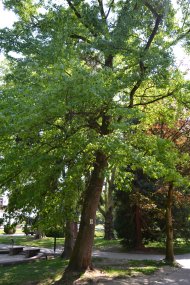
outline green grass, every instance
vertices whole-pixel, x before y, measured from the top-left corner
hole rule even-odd
[[[17,265],[13,266],[0,266],[0,285],[29,285],[33,284],[44,285],[52,285],[55,281],[60,279],[66,266],[67,266],[68,262],[58,258],[50,260],[40,260],[35,262],[24,264]],[[159,267],[163,265],[159,262],[155,261],[131,261],[115,265],[101,265],[100,259],[96,259],[95,265],[96,264],[100,263],[99,268],[105,272],[109,277],[116,277],[120,278],[122,277],[138,275],[140,273],[147,274],[151,274],[155,272]]]
[[[51,284],[56,280],[60,279],[61,276],[68,262],[58,258],[55,259],[49,260],[43,260],[25,264],[20,264],[20,265],[0,267],[0,285],[20,285],[35,284],[35,282],[39,285],[47,285]]]
[[[102,236],[95,236],[94,243],[94,249],[99,250],[107,251],[120,252],[129,252],[129,249],[122,247],[122,245],[120,243],[121,240],[119,239],[107,241],[108,240],[104,240]],[[186,241],[182,239],[178,239],[174,244],[174,254],[181,254],[190,253],[190,242],[186,242]],[[146,246],[146,248],[149,248],[152,252],[160,254],[165,254],[165,243],[163,242],[149,242]]]
[[[54,238],[50,238],[46,237],[38,240],[34,239],[34,237],[30,236],[7,236],[5,235],[0,237],[0,244],[6,244],[11,245],[12,243],[12,239],[14,240],[14,244],[17,245],[29,246],[33,246],[49,248],[53,248],[54,242]],[[58,245],[56,246],[63,246],[64,244],[64,239],[62,238],[57,238],[56,244]]]
[[[190,253],[190,242],[188,242],[182,239],[177,239],[175,243],[174,244],[174,250],[175,254],[181,254]]]
[[[131,267],[126,269],[108,268],[103,268],[103,269],[110,277],[119,278],[123,278],[127,276],[135,276],[141,273],[142,274],[149,275],[147,274],[152,274],[159,268],[156,266],[147,266],[143,267]]]
[[[188,242],[183,239],[179,239],[174,242],[174,254],[181,254],[190,253],[190,242]],[[154,249],[159,252],[164,254],[165,252],[165,243],[163,242],[151,242],[145,247],[149,247]]]
[[[14,240],[14,244],[18,245],[29,246],[43,247],[48,248],[53,248],[54,244],[54,238],[50,238],[46,237],[39,240],[35,240],[34,237],[30,236],[12,236],[2,235],[4,236],[0,236],[0,244],[5,244],[12,245],[12,239]],[[120,252],[129,252],[129,250],[122,247],[120,243],[120,239],[112,240],[108,241],[104,240],[102,236],[95,236],[94,243],[94,249],[97,250],[107,251]],[[188,243],[184,240],[183,239],[179,239],[175,242],[174,247],[174,252],[175,254],[179,254],[190,253],[190,243]],[[165,246],[164,242],[151,242],[145,246],[147,247],[145,248],[149,248],[155,251],[155,253],[160,253],[164,254],[165,252]],[[64,244],[64,238],[57,238],[57,247],[65,245]]]
[[[121,251],[122,249],[122,245],[121,247],[120,241],[119,239],[113,240],[104,240],[103,237],[95,237],[94,242],[94,249],[103,250],[109,250],[113,249],[115,252],[116,250]]]
[[[130,261],[119,263],[114,264],[112,260],[112,264],[106,265],[100,265],[101,270],[102,270],[110,276],[108,277],[121,278],[128,276],[135,276],[140,274],[144,274],[147,275],[152,274],[156,271],[162,266],[164,265],[163,262],[159,261],[140,260],[136,261],[132,260]],[[99,258],[99,264],[101,260]]]
[[[54,242],[54,238],[50,238],[46,237],[39,240],[35,240],[34,237],[30,236],[10,236],[4,235],[0,237],[0,244],[6,244],[11,245],[12,243],[12,239],[14,240],[14,244],[18,245],[29,246],[33,246],[49,248],[53,248]],[[95,237],[94,242],[94,249],[99,250],[107,251],[120,252],[128,252],[128,249],[124,249],[121,245],[119,239],[113,240],[108,241],[103,239],[103,237]],[[177,254],[190,253],[190,243],[186,243],[185,241],[181,239],[174,245],[174,253]],[[145,246],[150,248],[156,251],[155,252],[164,254],[165,250],[165,244],[160,242],[152,242]],[[63,246],[64,244],[64,238],[57,238],[57,246]]]

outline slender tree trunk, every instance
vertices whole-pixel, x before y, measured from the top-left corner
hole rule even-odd
[[[71,257],[75,242],[77,235],[77,223],[72,221],[67,221],[66,224],[65,237],[64,250],[61,256],[63,258],[69,259]]]
[[[35,233],[34,239],[42,239],[44,236],[44,234],[39,230],[38,229]]]
[[[104,176],[103,173],[107,165],[107,158],[105,154],[100,151],[96,152],[96,159],[94,164],[94,168],[92,172],[89,184],[86,190],[82,212],[81,217],[81,221],[79,231],[75,245],[72,254],[69,264],[66,271],[83,271],[87,269],[92,267],[91,260],[92,249],[93,245],[94,235],[96,216],[96,212],[99,202],[104,180]]]
[[[134,239],[135,243],[134,245],[136,249],[140,249],[140,250],[144,248],[144,246],[142,240],[142,216],[140,203],[140,199],[141,195],[140,190],[138,186],[134,184],[133,189],[134,192],[136,196],[135,203],[133,209],[134,209],[134,213],[135,231],[135,235]],[[138,178],[138,174],[136,174],[136,183],[137,185]]]
[[[166,255],[165,260],[168,262],[173,263],[175,260],[173,246],[173,229],[172,212],[173,192],[173,185],[171,182],[169,185],[167,198],[166,213]]]
[[[114,181],[115,183],[115,168],[112,169],[110,180],[109,178],[108,183],[108,187],[105,199],[105,212],[104,219],[105,217],[104,233],[105,231],[104,239],[107,240],[111,240],[115,238],[114,233],[113,214],[114,201],[113,200],[113,195],[115,188]]]
[[[105,224],[104,229],[105,233],[104,238],[106,240],[110,240],[115,239],[114,232],[113,217],[113,208],[111,205],[106,212],[105,215]]]
[[[143,249],[144,247],[143,243],[142,242],[142,223],[141,214],[141,210],[138,204],[137,206],[136,204],[135,209],[135,233],[136,231],[135,244],[136,242],[135,247],[137,249]]]

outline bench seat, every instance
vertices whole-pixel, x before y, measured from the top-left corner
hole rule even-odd
[[[39,251],[40,253],[40,248],[25,248],[24,251],[26,257],[28,258],[38,255]]]
[[[14,255],[18,254],[22,252],[24,247],[22,246],[14,246],[9,248],[9,253],[10,255]]]

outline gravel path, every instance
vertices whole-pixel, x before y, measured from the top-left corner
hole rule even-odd
[[[190,254],[185,254],[181,255],[176,255],[176,261],[183,267],[177,268],[166,266],[157,271],[155,274],[149,276],[145,276],[133,277],[122,279],[110,280],[106,278],[100,278],[96,280],[92,283],[87,283],[87,284],[110,285],[190,285]],[[134,260],[160,260],[164,259],[164,255],[144,254],[116,253],[108,252],[94,251],[93,256],[107,258],[111,259]]]
[[[93,252],[93,256],[98,257],[113,259],[135,260],[160,260],[164,259],[165,256],[163,255],[154,254],[138,253],[120,253],[106,252],[97,250]],[[176,255],[176,260],[183,268],[190,269],[190,254],[185,254],[181,255]],[[189,285],[190,285],[190,279],[189,281]]]

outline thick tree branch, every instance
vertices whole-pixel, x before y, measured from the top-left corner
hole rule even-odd
[[[134,106],[134,96],[136,92],[139,88],[142,82],[143,82],[143,78],[145,74],[146,68],[142,59],[142,55],[139,62],[140,70],[140,78],[136,83],[132,89],[130,93],[130,101],[129,106],[130,108]],[[154,27],[152,31],[144,48],[144,52],[146,52],[150,47],[158,31],[159,27],[160,24],[162,20],[162,16],[161,15],[157,15],[157,16]]]
[[[145,0],[143,1],[145,5],[152,13],[155,17],[158,17],[158,13],[157,12],[153,7],[148,1]]]
[[[160,97],[158,97],[153,100],[147,102],[143,102],[139,103],[133,105],[133,107],[137,106],[141,106],[150,104],[163,99],[169,97],[173,95],[174,91],[173,91],[169,93]]]
[[[73,4],[71,0],[66,0],[69,6],[76,16],[80,21],[91,33],[95,38],[97,35],[98,34],[94,32],[89,26],[90,25],[87,25],[84,21],[82,16]]]
[[[112,0],[111,4],[110,4],[109,8],[105,17],[107,19],[110,13],[112,6],[113,8],[114,0]]]
[[[162,20],[162,15],[158,15],[156,19],[154,27],[150,36],[144,50],[145,51],[149,49],[154,38],[158,30],[160,24]]]
[[[102,19],[106,19],[106,17],[104,9],[102,0],[98,0],[100,11],[102,18]]]
[[[70,0],[67,0],[67,2],[69,6],[74,12],[78,19],[82,19],[82,17],[80,13],[78,11]]]

